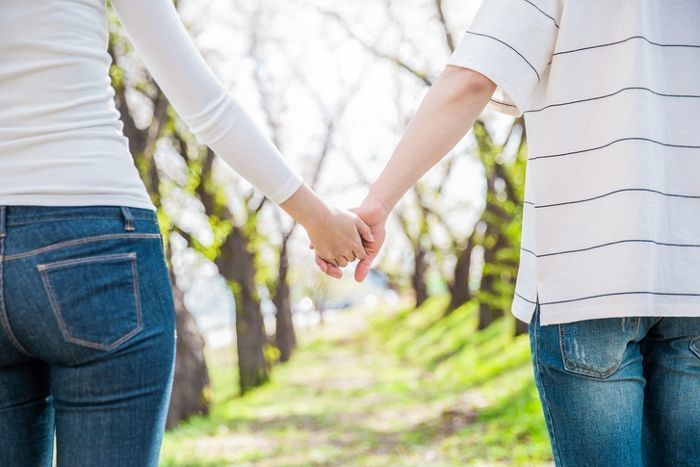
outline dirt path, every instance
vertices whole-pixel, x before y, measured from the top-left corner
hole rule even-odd
[[[223,465],[288,466],[331,465],[372,466],[411,466],[498,465],[471,462],[459,457],[461,449],[448,446],[456,440],[450,437],[455,431],[472,422],[481,406],[487,403],[479,392],[444,397],[423,381],[421,369],[407,366],[379,349],[377,345],[357,337],[367,321],[367,313],[355,311],[340,313],[328,320],[322,329],[301,334],[302,347],[290,364],[276,368],[270,385],[242,398],[230,397],[218,403],[210,418],[191,429],[178,431],[177,436],[167,435],[162,465],[215,466]],[[320,332],[324,339],[317,340]]]

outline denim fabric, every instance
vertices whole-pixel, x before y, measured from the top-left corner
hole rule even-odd
[[[568,467],[643,466],[700,466],[700,317],[632,317],[597,319],[541,326],[538,303],[529,326],[529,332],[535,380],[543,410],[556,466]]]
[[[161,233],[155,212],[147,209],[122,206],[0,206],[0,465],[10,467],[52,466],[54,433],[58,466],[157,466],[172,385],[175,359],[175,317],[171,285],[165,261]]]

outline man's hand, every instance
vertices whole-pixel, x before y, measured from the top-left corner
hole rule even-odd
[[[279,206],[291,216],[305,228],[312,244],[316,246],[317,262],[323,271],[322,264],[333,267],[335,271],[358,259],[367,258],[362,242],[374,242],[369,226],[355,213],[334,208],[327,205],[306,185],[302,184],[296,192]]]
[[[366,258],[366,253],[362,243],[374,240],[369,227],[361,219],[356,213],[331,208],[331,213],[313,224],[305,226],[310,239],[316,250],[317,264],[321,267],[320,261],[340,272],[340,268],[358,259],[362,260]]]
[[[360,260],[356,267],[354,276],[356,281],[360,282],[364,280],[370,271],[373,261],[377,256],[384,242],[386,231],[386,221],[390,211],[383,203],[378,200],[367,198],[360,207],[349,210],[356,214],[369,226],[373,240],[369,241],[364,237],[362,241],[366,256]],[[342,276],[342,273],[338,267],[322,259],[317,252],[316,257],[316,263],[323,272],[332,277],[338,278]]]

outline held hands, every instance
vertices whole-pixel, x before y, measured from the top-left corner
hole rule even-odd
[[[311,243],[310,247],[315,249],[316,264],[323,272],[332,277],[339,278],[343,276],[340,268],[356,260],[360,260],[355,271],[355,280],[360,281],[365,279],[384,241],[385,235],[385,223],[391,209],[377,198],[368,196],[360,207],[347,211],[337,209],[326,205],[307,185],[303,184],[294,194],[279,206],[306,229]]]
[[[371,268],[372,263],[377,256],[383,244],[386,233],[386,220],[390,212],[389,208],[379,200],[367,197],[360,207],[350,210],[354,213],[369,227],[370,236],[362,234],[365,257],[356,257],[360,260],[356,267],[354,276],[356,281],[360,282],[365,279]],[[342,276],[342,273],[337,265],[323,259],[323,255],[316,247],[316,263],[323,272],[332,277],[338,278]]]
[[[311,242],[311,247],[316,250],[316,264],[327,274],[337,278],[342,276],[340,268],[358,259],[363,261],[367,258],[366,250],[363,246],[363,242],[370,243],[375,241],[369,226],[359,218],[357,214],[350,212],[331,208],[329,213],[323,221],[315,223],[306,228]]]
[[[328,274],[337,278],[342,276],[340,268],[357,259],[365,260],[367,255],[362,242],[372,244],[376,241],[368,225],[354,213],[333,208],[325,204],[306,184],[302,184],[300,188],[289,198],[279,206],[305,228],[312,244],[316,250],[317,264]],[[333,268],[330,272],[322,266]]]

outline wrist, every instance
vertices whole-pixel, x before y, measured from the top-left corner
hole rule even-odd
[[[368,207],[372,207],[378,214],[382,221],[386,221],[397,202],[392,201],[373,185],[362,204]]]
[[[331,213],[331,208],[324,203],[304,182],[297,191],[289,198],[284,202],[280,204],[280,207],[287,212],[290,216],[307,230],[312,229],[327,218]]]

